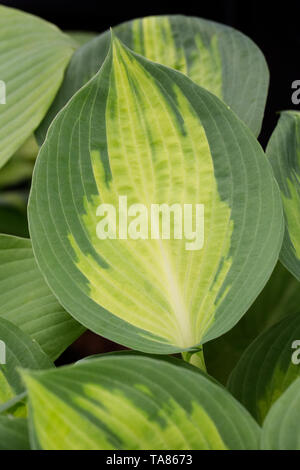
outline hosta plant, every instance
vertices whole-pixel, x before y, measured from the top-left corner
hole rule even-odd
[[[268,69],[262,53],[250,39],[234,29],[210,21],[178,15],[134,19],[101,34],[67,33],[37,17],[0,5],[0,77],[6,88],[5,104],[0,104],[0,199],[7,202],[0,210],[4,233],[0,239],[0,449],[201,450],[300,449],[298,348],[300,344],[299,303],[299,153],[299,115],[295,112],[283,113],[265,154],[258,141],[268,89]],[[92,356],[58,368],[52,363],[87,329],[130,350]],[[28,208],[29,233],[24,219],[6,217],[27,205],[16,190],[15,185],[29,178],[34,165]],[[28,233],[31,239],[14,237]]]

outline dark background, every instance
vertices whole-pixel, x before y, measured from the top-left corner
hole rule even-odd
[[[265,146],[275,126],[278,117],[277,112],[286,109],[300,109],[300,105],[296,106],[292,104],[291,99],[292,92],[291,85],[294,80],[300,79],[300,2],[282,1],[277,3],[268,1],[246,0],[200,0],[192,2],[185,0],[181,0],[181,5],[173,2],[159,1],[137,2],[119,2],[111,0],[102,1],[92,0],[77,1],[37,0],[21,0],[11,1],[7,0],[0,3],[35,14],[57,25],[64,30],[76,30],[101,32],[121,22],[137,17],[159,14],[182,14],[198,16],[230,25],[244,33],[254,40],[264,53],[268,63],[271,77],[269,94],[263,128],[259,141]],[[121,348],[91,333],[87,332],[71,347],[66,351],[58,362],[60,364],[73,361],[85,356],[99,352],[106,352]]]

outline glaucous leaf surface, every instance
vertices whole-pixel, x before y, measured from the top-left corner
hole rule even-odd
[[[257,449],[260,433],[260,429],[245,409],[222,387],[194,368],[180,366],[180,360],[162,360],[152,357],[128,355],[123,353],[105,356],[55,370],[38,373],[24,370],[23,375],[29,394],[29,414],[33,448],[44,449],[100,449],[105,450],[190,449]]]
[[[267,155],[272,165],[275,176],[280,188],[283,204],[286,226],[284,239],[280,257],[282,262],[296,278],[300,281],[300,112],[292,111],[282,112],[276,128],[270,139],[267,149]]]
[[[263,55],[256,45],[246,36],[230,27],[200,18],[177,15],[169,16],[154,16],[132,20],[114,27],[114,32],[129,48],[151,60],[178,70],[187,75],[197,84],[206,88],[227,103],[252,130],[255,134],[259,134],[263,117],[268,88],[269,76],[268,68]],[[38,132],[38,136],[40,143],[44,140],[48,127],[59,110],[63,107],[76,91],[98,72],[109,50],[110,38],[110,32],[106,31],[76,51],[68,67],[63,84]]]
[[[264,450],[300,450],[300,378],[298,377],[287,389],[283,394],[273,405],[266,418],[262,431],[261,448]]]
[[[243,353],[256,337],[264,331],[288,315],[299,312],[300,298],[300,287],[299,283],[279,261],[275,269],[265,287],[247,312],[232,329],[220,337],[205,344],[204,349],[205,362],[208,372],[219,381],[225,385],[230,374]]]
[[[253,135],[228,107],[208,91],[196,85],[186,76],[169,68],[151,62],[129,50],[115,38],[107,60],[95,78],[76,94],[53,123],[40,153],[35,169],[29,207],[30,226],[34,249],[40,268],[62,305],[81,323],[93,331],[114,341],[145,352],[168,353],[189,349],[216,337],[228,330],[240,319],[263,287],[275,265],[282,242],[283,220],[280,196],[267,160]],[[151,204],[204,205],[204,245],[202,249],[186,250],[186,239],[153,239],[149,223],[148,239],[132,239],[126,231],[127,239],[99,239],[96,232],[100,218],[96,215],[100,204],[111,204],[118,210],[119,196],[127,196],[128,205],[141,204],[151,212]],[[170,233],[174,235],[174,218],[170,217]]]
[[[83,328],[69,315],[62,308],[48,287],[35,261],[30,240],[0,234],[0,318],[8,320],[25,332],[40,345],[43,350],[54,360],[83,332]]]
[[[293,381],[297,379],[300,375],[300,314],[298,313],[287,317],[261,335],[247,348],[231,375],[228,382],[228,387],[230,391],[250,412],[257,420],[261,425],[274,402],[280,397]]]
[[[75,48],[70,38],[53,25],[41,19],[24,12],[0,5],[0,68],[1,90],[0,119],[0,169],[7,161],[35,130],[45,115],[54,98],[63,78],[64,71]]]

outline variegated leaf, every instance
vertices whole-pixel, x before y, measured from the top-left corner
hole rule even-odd
[[[287,317],[258,337],[246,350],[229,378],[228,387],[231,392],[250,412],[257,420],[261,424],[264,420],[270,408],[289,386],[294,381],[300,376],[300,316],[299,311],[295,314]]]
[[[75,365],[40,373],[25,371],[23,375],[29,394],[29,412],[32,440],[31,445],[35,448],[56,450],[61,449],[141,450],[166,449],[179,450],[188,449],[255,449],[258,445],[260,430],[256,423],[241,405],[223,388],[193,367],[182,367],[177,360],[161,360],[149,357],[129,355],[125,353],[105,356]]]
[[[146,352],[167,353],[189,349],[220,335],[232,327],[244,313],[263,287],[274,267],[282,241],[282,211],[279,193],[262,150],[251,132],[220,100],[179,72],[151,62],[131,52],[115,38],[105,64],[95,78],[74,97],[53,123],[36,165],[29,207],[30,225],[34,249],[40,267],[62,305],[80,322],[92,330],[117,342]],[[175,232],[175,219],[171,217],[170,239],[156,239],[148,223],[145,235],[133,239],[130,234],[137,221],[127,216],[133,224],[116,238],[99,239],[98,224],[102,223],[98,206],[109,204],[119,211],[120,198],[126,197],[129,206],[140,203],[150,215],[153,204],[179,205],[183,211],[186,203],[193,207],[194,218],[196,204],[204,206],[204,222],[198,221],[197,238],[201,242],[204,228],[204,246],[190,247],[185,232],[179,240]]]
[[[257,135],[259,134],[263,117],[268,87],[269,77],[268,67],[263,55],[256,45],[246,36],[230,27],[200,18],[177,15],[169,16],[155,16],[132,20],[115,27],[114,32],[126,45],[136,52],[155,62],[160,63],[180,71],[187,75],[197,84],[206,88],[226,102],[253,131]],[[62,108],[78,89],[97,73],[103,62],[109,49],[110,33],[107,31],[83,46],[73,55],[62,86],[44,121],[37,132],[40,143],[44,140],[48,127],[58,111]]]
[[[273,167],[274,173],[280,188],[283,203],[286,226],[284,239],[280,257],[282,262],[296,278],[300,281],[300,112],[292,111],[282,112],[280,119],[267,147],[267,155]]]

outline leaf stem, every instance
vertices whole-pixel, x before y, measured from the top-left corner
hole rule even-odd
[[[182,356],[183,360],[205,372],[207,371],[206,368],[204,356],[202,348],[195,352],[182,352]]]

